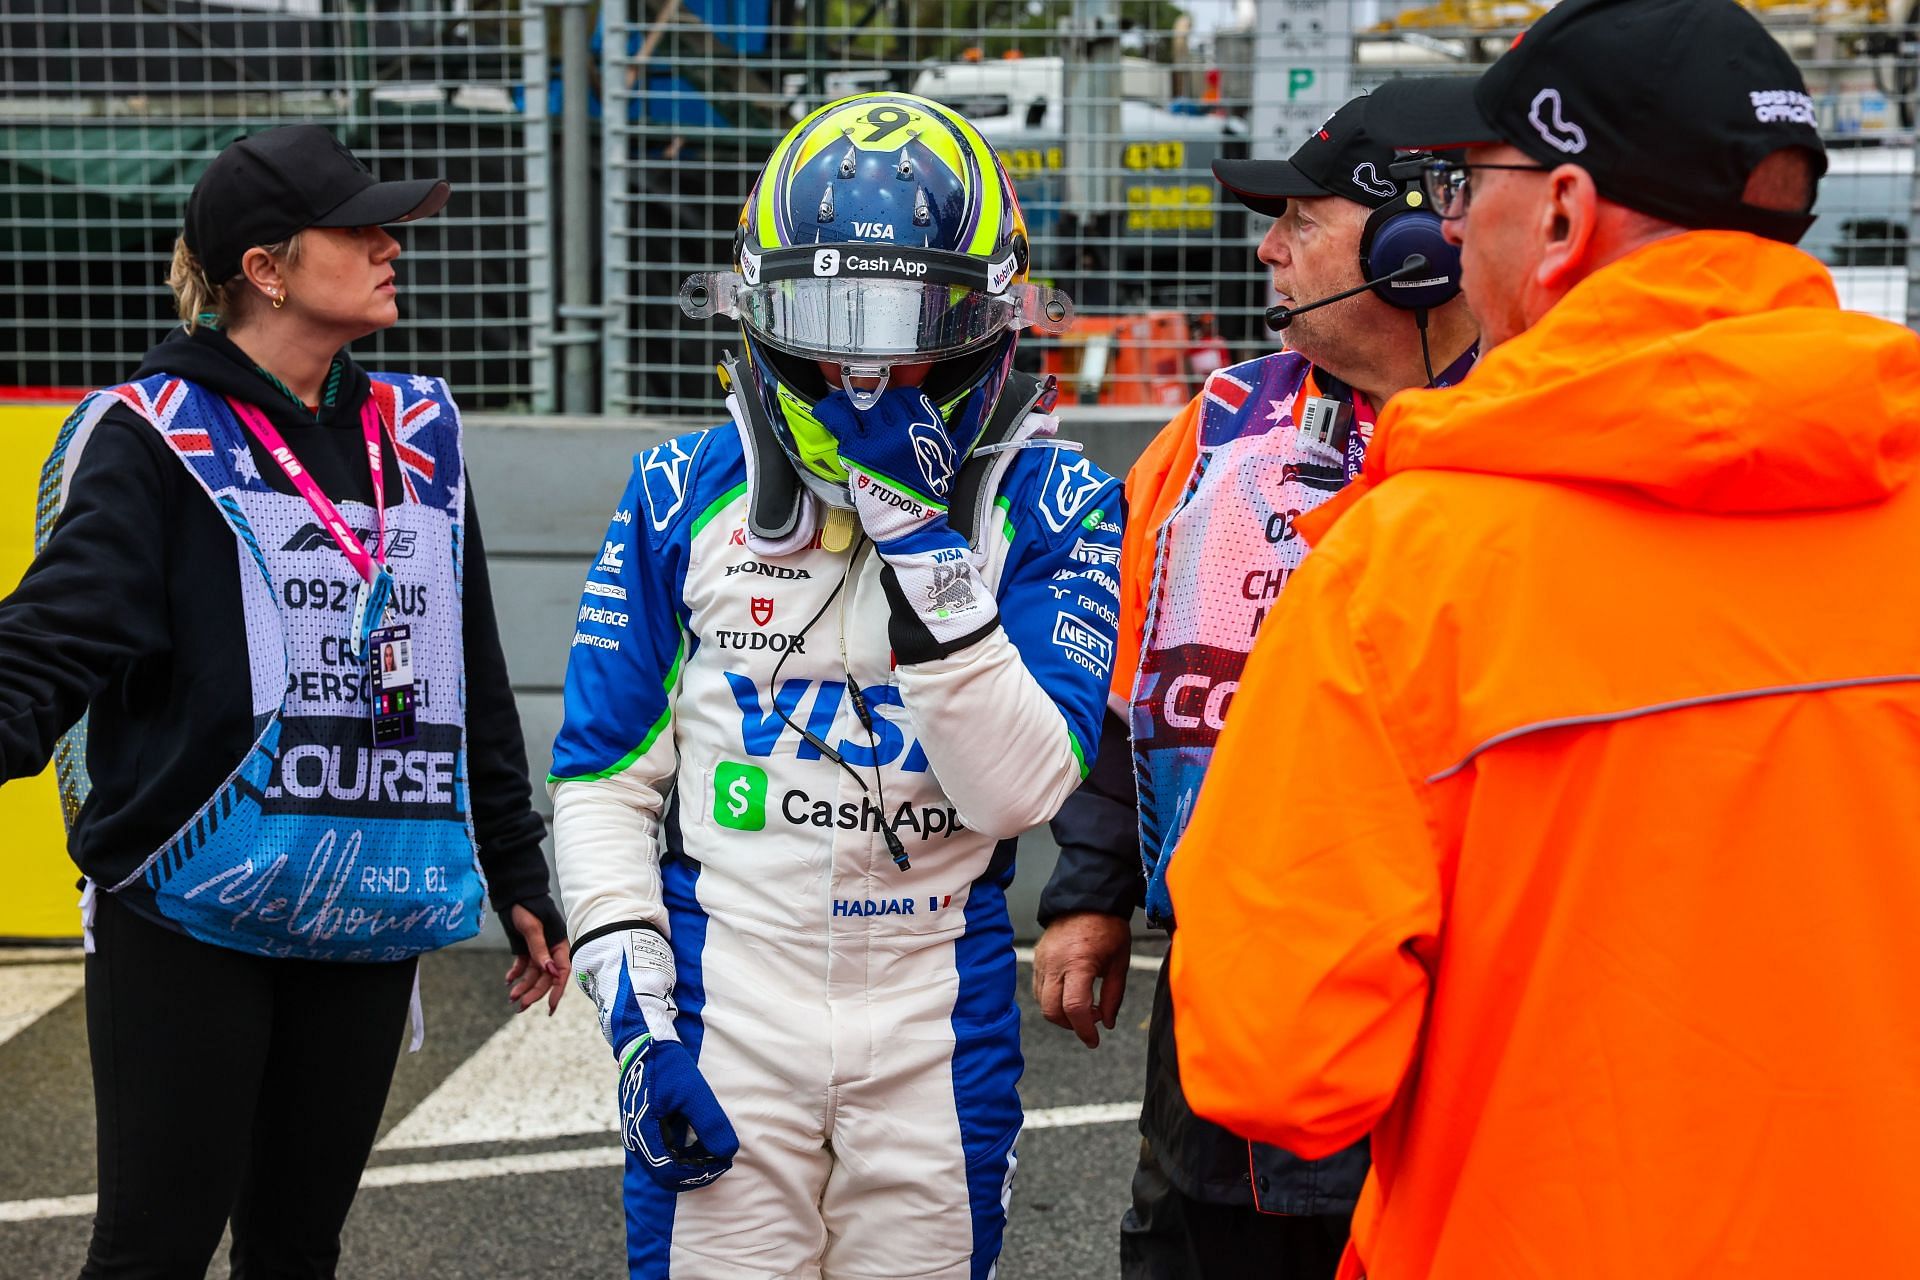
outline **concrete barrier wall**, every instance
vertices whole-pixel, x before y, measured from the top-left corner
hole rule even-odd
[[[537,782],[545,778],[562,713],[561,687],[580,588],[631,470],[632,455],[686,429],[688,424],[646,420],[560,419],[523,420],[477,414],[468,420],[469,464],[482,523],[504,644],[528,745],[529,767]],[[1122,474],[1165,420],[1122,411],[1089,410],[1063,422],[1062,437],[1082,440],[1089,455],[1113,474]],[[1025,938],[1035,932],[1037,898],[1058,852],[1044,827],[1024,836],[1011,903],[1017,932]],[[535,805],[551,820],[544,788],[536,784]],[[491,929],[479,942],[499,944]]]
[[[632,455],[688,428],[685,422],[590,419],[531,419],[475,415],[468,420],[470,470],[482,521],[503,641],[526,737],[536,805],[550,819],[543,783],[562,714],[561,688],[580,587],[631,470]],[[72,885],[75,873],[66,857],[51,771],[39,779],[14,782],[0,790],[0,937],[73,937],[79,930]],[[30,560],[33,493],[39,469],[67,407],[0,410],[0,582],[9,591]],[[1089,455],[1111,472],[1121,475],[1162,422],[1124,411],[1087,410],[1068,420],[1061,434],[1084,442]],[[1016,928],[1024,937],[1034,932],[1037,896],[1057,853],[1044,828],[1024,836],[1012,903]],[[491,916],[478,945],[502,944]]]

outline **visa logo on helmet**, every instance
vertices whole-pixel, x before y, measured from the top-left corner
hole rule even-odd
[[[808,733],[825,741],[830,733],[848,689],[841,681],[798,678],[783,681],[774,694],[774,707],[764,706],[758,683],[749,677],[732,671],[724,673],[741,712],[742,747],[749,756],[764,757],[773,755],[784,736],[793,732],[787,722],[804,725]],[[831,745],[849,766],[863,769],[898,764],[902,772],[928,773],[930,762],[919,742],[881,712],[883,707],[903,705],[897,687],[883,683],[861,690],[873,721],[873,742],[843,738]],[[795,750],[797,760],[819,760],[823,752],[802,737]],[[800,710],[804,703],[809,707],[803,718]]]

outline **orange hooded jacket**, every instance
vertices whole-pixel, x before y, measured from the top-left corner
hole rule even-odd
[[[1343,1277],[1472,1279],[1914,1275],[1913,1203],[1920,1190],[1920,485],[1920,335],[1838,309],[1826,272],[1797,250],[1736,233],[1694,232],[1659,241],[1594,274],[1455,389],[1397,396],[1378,425],[1362,482],[1301,523],[1315,545],[1259,637],[1170,880],[1179,919],[1171,970],[1182,1078],[1198,1112],[1312,1158],[1372,1132],[1376,1168],[1362,1197]]]

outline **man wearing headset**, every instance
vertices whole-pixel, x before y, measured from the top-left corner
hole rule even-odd
[[[1216,161],[1217,179],[1243,205],[1276,219],[1258,248],[1280,302],[1267,319],[1286,333],[1286,350],[1219,371],[1136,463],[1126,481],[1129,516],[1120,566],[1121,629],[1111,701],[1131,715],[1131,753],[1126,726],[1109,714],[1096,771],[1053,822],[1062,855],[1040,905],[1045,932],[1035,951],[1035,992],[1045,1016],[1095,1047],[1101,1021],[1111,1030],[1125,989],[1133,909],[1144,903],[1150,925],[1174,928],[1164,878],[1256,633],[1306,550],[1292,522],[1345,485],[1359,470],[1378,408],[1403,387],[1454,384],[1474,365],[1477,327],[1459,294],[1458,256],[1418,190],[1392,176],[1393,152],[1369,136],[1364,96],[1343,106],[1286,161]],[[1167,975],[1163,965],[1152,1014],[1140,1160],[1121,1234],[1123,1273],[1127,1278],[1329,1277],[1335,1269],[1368,1162],[1365,1143],[1311,1163],[1239,1137],[1191,1112],[1178,1079]]]
[[[1706,1277],[1760,1280],[1917,1274],[1910,1217],[1920,1130],[1920,989],[1912,974],[1920,889],[1914,781],[1919,772],[1920,335],[1840,306],[1827,268],[1800,249],[1825,163],[1816,99],[1775,33],[1734,0],[1564,0],[1476,78],[1392,81],[1373,98],[1369,126],[1391,144],[1460,149],[1426,166],[1422,185],[1458,243],[1488,350],[1463,386],[1394,398],[1359,482],[1304,520],[1315,548],[1263,630],[1169,883],[1181,924],[1170,969],[1183,1081],[1202,1115],[1316,1155],[1369,1134],[1376,1166],[1360,1201],[1343,1278]],[[1845,1208],[1835,1221],[1807,1193],[1826,1170],[1846,1170]]]
[[[722,362],[730,424],[678,437],[640,456],[581,597],[553,771],[556,857],[581,975],[619,1065],[630,1274],[693,1279],[904,1276],[956,1280],[991,1274],[1000,1248],[1020,1126],[1017,970],[1005,894],[1017,835],[1051,817],[1092,761],[1114,653],[1120,487],[1077,452],[1054,444],[1047,386],[1011,368],[1020,329],[1065,327],[1067,299],[1029,280],[1027,230],[1001,165],[974,127],[947,107],[902,93],[842,99],[803,119],[774,151],[743,211],[732,270],[694,276],[682,294],[689,314],[736,318],[741,348]]]

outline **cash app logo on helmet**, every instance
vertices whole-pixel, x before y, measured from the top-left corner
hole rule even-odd
[[[869,93],[830,103],[799,122],[774,149],[741,213],[731,271],[691,276],[682,291],[683,308],[696,317],[724,314],[739,320],[746,346],[741,394],[754,396],[803,477],[842,488],[847,480],[832,436],[815,417],[814,406],[841,384],[862,408],[886,388],[906,381],[899,367],[928,365],[918,385],[937,406],[957,453],[963,458],[977,441],[1003,389],[1021,328],[1063,332],[1072,319],[1066,295],[1028,283],[1030,252],[1024,220],[1004,170],[990,146],[964,117],[937,102],[902,93]]]

